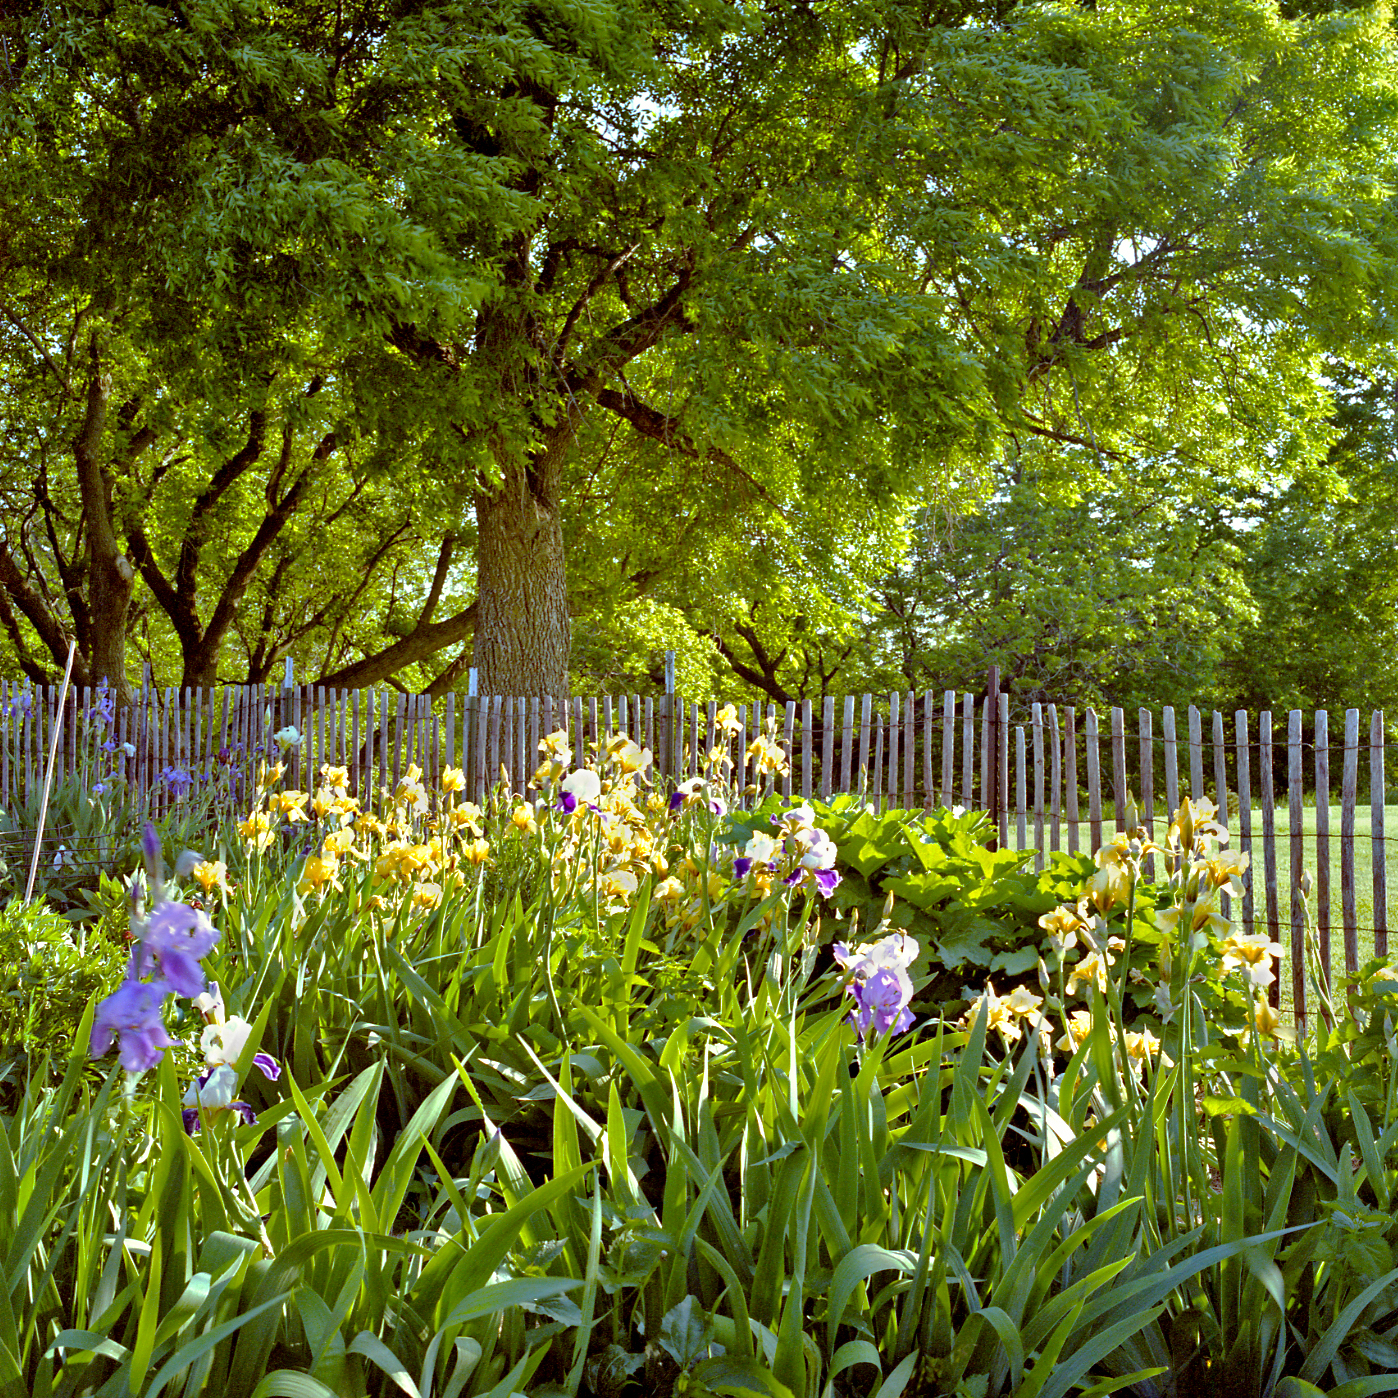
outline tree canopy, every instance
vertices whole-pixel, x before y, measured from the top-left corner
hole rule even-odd
[[[1285,16],[1261,0],[1182,4],[875,4],[371,3],[335,7],[196,0],[72,4],[6,11],[0,123],[9,157],[0,171],[0,624],[16,667],[47,675],[77,639],[81,677],[125,681],[128,642],[187,685],[264,676],[290,650],[323,681],[450,687],[474,663],[487,689],[559,693],[573,674],[632,681],[658,641],[678,646],[697,685],[706,669],[791,694],[946,659],[990,625],[1005,645],[1044,645],[1006,623],[1005,577],[1038,609],[1101,617],[1096,590],[1130,592],[1160,552],[1159,586],[1189,593],[1189,556],[1228,505],[1269,489],[1338,496],[1330,365],[1377,363],[1392,333],[1394,62],[1385,11]],[[1050,586],[1041,561],[1073,536],[1076,565]],[[1222,614],[1199,599],[1176,613],[1196,633]],[[1046,674],[1077,664],[1049,634]],[[909,639],[907,608],[935,631]],[[1160,664],[1193,663],[1162,640]]]

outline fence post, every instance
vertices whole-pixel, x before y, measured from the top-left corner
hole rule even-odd
[[[987,733],[985,743],[988,760],[985,770],[987,775],[985,797],[994,832],[987,843],[988,848],[994,850],[999,848],[999,815],[1000,803],[999,780],[999,725],[1000,673],[998,666],[992,664],[989,668],[987,683]]]
[[[1384,715],[1382,709],[1372,713],[1370,729],[1370,780],[1373,911],[1375,956],[1386,958],[1388,953],[1386,850],[1384,819],[1385,788]]]
[[[666,649],[664,661],[665,694],[662,709],[662,726],[664,749],[661,768],[662,774],[678,777],[679,769],[678,747],[679,729],[675,712],[676,680],[676,651]]]
[[[1306,978],[1304,935],[1305,909],[1301,887],[1304,875],[1302,822],[1303,818],[1302,713],[1298,708],[1288,713],[1288,786],[1290,941],[1293,1009],[1299,1037],[1304,1037],[1306,1026],[1305,986]]]

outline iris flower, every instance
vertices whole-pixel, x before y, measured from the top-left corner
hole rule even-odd
[[[833,946],[834,959],[849,973],[845,988],[856,1004],[849,1021],[863,1039],[903,1031],[915,1022],[908,1006],[914,991],[908,972],[918,953],[918,942],[903,934],[894,934],[875,943],[852,947],[842,942]]]
[[[129,1072],[142,1072],[158,1065],[165,1049],[178,1043],[166,1031],[161,1012],[168,988],[162,981],[144,982],[128,978],[116,991],[101,1002],[95,1017],[90,1046],[92,1057],[101,1057],[110,1049],[114,1038],[119,1040],[121,1065]]]
[[[579,805],[595,805],[601,794],[601,785],[599,776],[594,770],[585,768],[574,771],[562,781],[560,789],[560,805],[567,814],[573,813]]]
[[[198,961],[217,943],[220,935],[203,912],[182,903],[162,902],[151,913],[141,945],[142,974],[157,968],[160,978],[177,994],[197,997],[204,989],[204,975]]]

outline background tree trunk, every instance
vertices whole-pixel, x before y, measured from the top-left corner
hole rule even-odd
[[[478,529],[478,596],[474,635],[474,659],[482,692],[524,696],[567,696],[571,632],[563,535],[553,479],[556,474],[552,461],[538,460],[532,463],[506,465],[503,483],[491,494],[476,494],[475,506]]]
[[[102,365],[96,336],[92,337],[86,407],[81,427],[74,443],[74,458],[87,528],[88,586],[86,627],[78,626],[78,645],[87,653],[87,684],[106,679],[119,704],[131,699],[125,660],[128,616],[135,585],[136,571],[122,549],[114,524],[111,480],[101,460],[112,384]],[[154,439],[154,434],[144,430],[135,433],[125,447],[131,461]]]

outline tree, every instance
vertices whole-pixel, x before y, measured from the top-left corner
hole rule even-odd
[[[1373,363],[1386,359],[1395,267],[1391,189],[1395,109],[1392,41],[1383,14],[1367,11],[1283,21],[1266,5],[1015,6],[987,23],[948,24],[888,37],[877,51],[880,85],[906,134],[906,149],[854,257],[880,255],[885,285],[928,300],[985,393],[972,404],[981,447],[957,461],[979,489],[978,513],[939,533],[857,613],[813,627],[799,609],[762,627],[730,625],[725,645],[738,673],[778,698],[829,685],[830,657],[842,657],[841,684],[942,683],[995,659],[1034,690],[1053,684],[1084,695],[1176,683],[1196,693],[1213,682],[1231,628],[1251,614],[1230,519],[1285,490],[1322,498],[1342,488],[1329,455],[1332,356]]]
[[[486,687],[529,694],[565,687],[572,615],[588,588],[570,587],[565,560],[577,492],[616,427],[667,468],[654,476],[671,517],[694,515],[684,482],[722,480],[746,496],[742,511],[669,560],[658,555],[594,591],[681,610],[734,663],[787,692],[783,665],[823,675],[859,619],[868,539],[899,540],[918,506],[990,489],[990,463],[1046,442],[1080,480],[1109,468],[1166,474],[1176,495],[1281,471],[1300,479],[1324,458],[1326,389],[1314,370],[1325,348],[1363,358],[1389,310],[1392,256],[1386,192],[1394,119],[1391,56],[1381,18],[1367,13],[1285,21],[1260,0],[1183,4],[734,5],[405,2],[328,8],[184,0],[166,7],[88,2],[8,20],[22,55],[0,101],[0,130],[20,155],[0,176],[4,228],[18,231],[0,278],[33,358],[51,357],[79,316],[83,402],[110,376],[119,404],[76,499],[141,499],[166,451],[199,443],[199,494],[215,487],[264,419],[262,452],[238,479],[271,480],[289,428],[292,454],[267,509],[301,521],[314,483],[335,468],[433,499],[411,596],[423,605],[406,635],[331,673],[364,677],[470,639]],[[64,558],[99,632],[121,636],[139,574],[202,675],[227,634],[214,623],[237,564],[205,581],[206,545],[155,520],[140,539],[94,529],[79,505],[82,550]],[[20,637],[55,652],[76,594],[41,548],[3,574]],[[440,596],[468,550],[477,587],[439,621]],[[605,529],[638,539],[624,482],[607,496]],[[244,586],[264,588],[282,561],[279,541],[262,550]],[[210,593],[192,623],[177,579]],[[206,422],[239,425],[216,456]],[[745,545],[763,558],[722,570]],[[230,611],[245,626],[247,590]]]
[[[309,448],[326,456],[353,440],[412,440],[411,480],[434,473],[458,492],[474,521],[477,594],[468,622],[485,685],[524,693],[564,688],[570,629],[563,538],[565,468],[590,417],[612,415],[637,434],[742,477],[744,444],[777,415],[802,424],[807,465],[830,472],[850,438],[873,424],[859,486],[915,501],[919,487],[893,470],[878,417],[898,401],[929,423],[945,417],[944,374],[929,375],[943,335],[920,307],[837,262],[856,214],[843,182],[849,132],[873,109],[854,11],[620,4],[597,7],[431,3],[340,10],[189,3],[169,7],[80,5],[20,23],[26,61],[5,97],[4,132],[28,152],[9,199],[62,236],[59,254],[21,264],[82,301],[95,341],[85,380],[103,383],[111,338],[130,335],[133,314],[148,328],[138,347],[161,395],[208,405],[235,420],[299,421],[310,384],[333,384],[343,414]],[[100,459],[114,494],[132,474],[125,444],[160,432],[146,397]],[[676,345],[670,370],[683,380],[679,402],[644,397],[645,364],[660,346]],[[122,540],[87,538],[83,562],[94,578]],[[160,598],[159,542],[133,558]],[[97,592],[107,635],[121,634],[125,607]],[[192,639],[199,628],[169,599],[166,612]],[[234,452],[204,482],[206,493],[233,470]],[[66,196],[73,187],[88,191],[79,211]]]
[[[1391,709],[1398,705],[1398,574],[1394,568],[1394,521],[1398,514],[1398,450],[1394,422],[1395,382],[1391,376],[1362,373],[1338,364],[1331,370],[1337,397],[1334,419],[1337,435],[1329,457],[1341,487],[1324,495],[1295,485],[1276,491],[1230,521],[1243,551],[1242,573],[1255,604],[1254,614],[1230,638],[1218,682],[1223,704],[1252,709]]]

